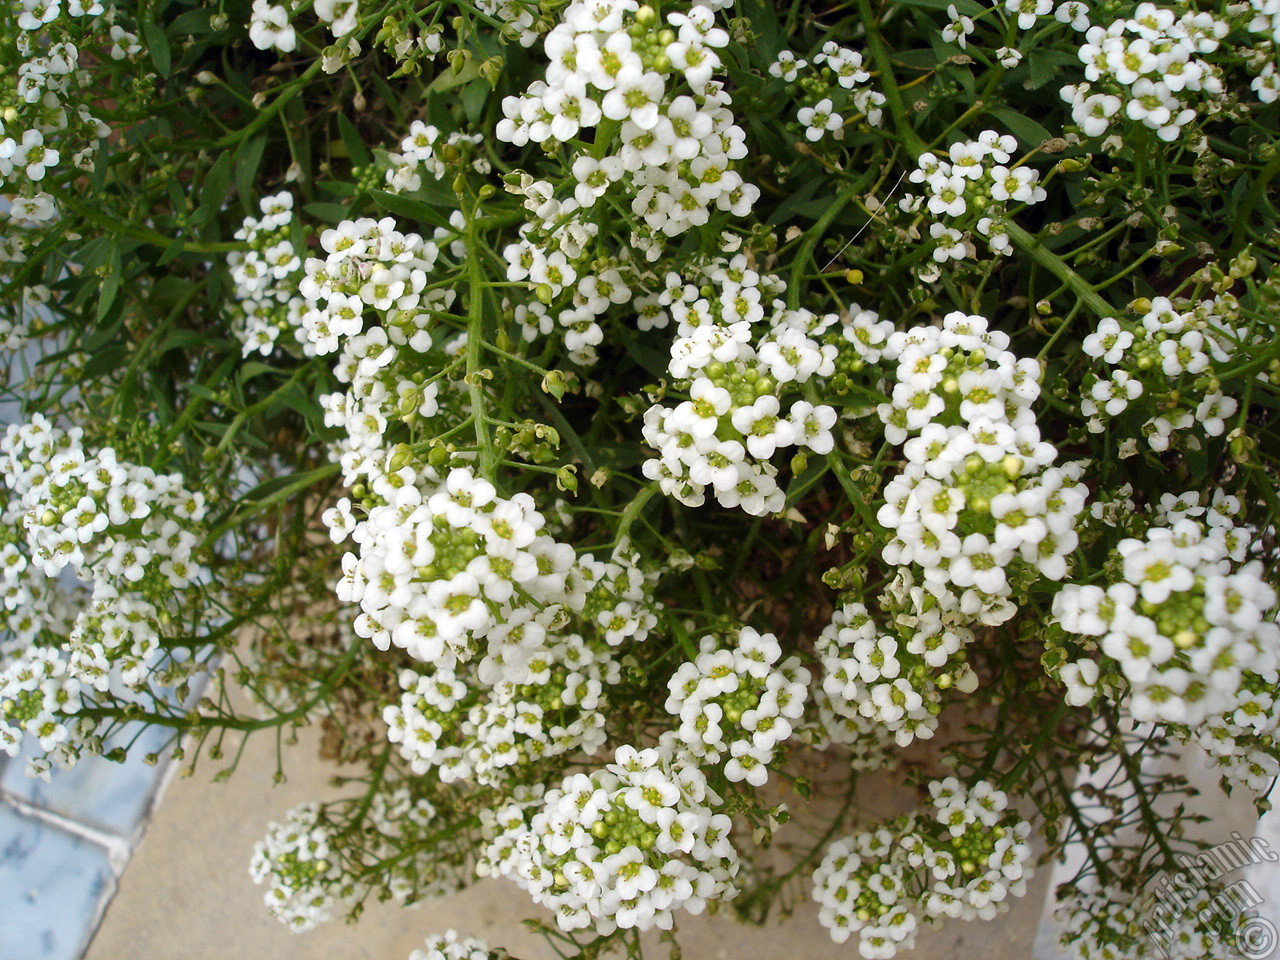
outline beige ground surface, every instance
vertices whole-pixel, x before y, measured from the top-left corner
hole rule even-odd
[[[334,769],[316,760],[316,738],[305,736],[287,755],[289,782],[274,788],[275,752],[273,737],[254,737],[235,776],[228,783],[210,784],[211,767],[188,779],[171,781],[87,955],[88,960],[221,960],[235,958],[283,960],[405,960],[427,935],[454,927],[463,935],[478,936],[524,960],[552,960],[557,955],[518,923],[540,911],[509,881],[486,881],[444,902],[407,910],[391,904],[372,904],[356,927],[336,922],[297,936],[269,916],[246,871],[251,851],[271,819],[279,819],[297,802],[334,795],[326,782]],[[688,918],[681,923],[680,940],[686,960],[851,960],[858,955],[855,944],[835,945],[816,921],[816,908],[805,902],[787,922],[762,929],[741,926],[726,918]],[[911,960],[1024,960],[1030,956],[1049,872],[1044,869],[1012,912],[991,923],[952,923],[937,931],[925,931]],[[892,813],[913,803],[893,778],[877,776],[859,784],[859,801],[870,819]],[[667,960],[669,950],[664,946],[645,953],[654,960]]]

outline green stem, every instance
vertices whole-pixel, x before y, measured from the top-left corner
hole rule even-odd
[[[1005,229],[1009,239],[1025,253],[1060,280],[1099,318],[1113,316],[1115,312],[1098,294],[1095,289],[1056,254],[1047,248],[1036,238],[1012,221],[1005,221]]]
[[[478,467],[480,476],[491,481],[495,478],[498,457],[493,445],[485,409],[485,397],[481,378],[484,323],[483,295],[484,283],[479,256],[479,240],[473,211],[466,230],[468,254],[467,262],[469,286],[466,368],[465,381],[467,385],[478,449]]]
[[[914,160],[927,151],[927,146],[908,121],[906,110],[893,74],[891,59],[878,30],[878,21],[871,12],[869,0],[858,0],[858,10],[866,30],[866,39],[878,72],[881,91],[884,95],[897,131]]]

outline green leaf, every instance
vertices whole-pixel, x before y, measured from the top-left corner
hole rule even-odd
[[[252,214],[258,213],[251,203],[255,194],[254,185],[267,141],[266,134],[261,134],[241,144],[236,153],[234,178],[241,204],[244,209]]]
[[[222,206],[226,199],[231,177],[233,159],[231,153],[228,149],[222,153],[209,169],[199,195],[200,207],[210,209],[216,213]]]
[[[313,218],[329,223],[340,223],[347,218],[347,211],[343,205],[334,203],[317,202],[303,205],[303,211]]]
[[[216,11],[208,6],[182,13],[172,21],[171,29],[176,36],[209,34],[213,32],[211,25],[211,18]]]
[[[281,369],[256,361],[249,361],[241,366],[239,370],[238,379],[239,383],[244,383],[255,377],[259,376],[266,373],[284,373]]]
[[[466,84],[480,77],[480,62],[474,58],[467,62],[460,73],[455,74],[451,68],[445,70],[435,78],[427,88],[427,92],[444,92]]]
[[[465,115],[472,125],[479,126],[491,89],[487,81],[472,82],[463,92],[461,99]]]
[[[96,317],[99,322],[107,315],[114,303],[122,280],[122,266],[119,245],[112,243],[107,260],[107,273],[100,288],[96,312]]]
[[[1048,130],[1036,121],[1013,109],[1006,107],[996,107],[988,110],[987,114],[1001,121],[1018,140],[1027,148],[1035,148],[1053,137]]]
[[[403,194],[395,194],[380,190],[371,190],[370,195],[374,202],[393,215],[422,221],[449,230],[448,219],[427,203]]]
[[[159,75],[164,79],[169,77],[171,66],[171,52],[167,38],[163,30],[156,24],[144,21],[141,25],[141,30],[153,63]]]
[[[172,240],[167,246],[157,261],[157,266],[163,266],[171,262],[175,259],[182,253],[185,241],[180,237]]]
[[[371,156],[356,128],[344,114],[339,113],[337,117],[338,128],[344,146],[353,163],[358,166],[367,166],[371,160]]]

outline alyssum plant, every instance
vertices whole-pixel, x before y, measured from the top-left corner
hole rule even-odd
[[[757,920],[811,891],[822,925],[870,959],[909,950],[924,923],[994,917],[1024,892],[1034,856],[1084,848],[1085,868],[1058,891],[1065,947],[1078,957],[1226,957],[1235,918],[1192,907],[1147,937],[1157,877],[1193,851],[1180,781],[1146,760],[1193,744],[1261,807],[1280,767],[1276,572],[1280,272],[1278,3],[1102,0],[766,2],[242,0],[18,0],[0,15],[3,338],[21,418],[0,442],[0,576],[7,630],[0,642],[0,746],[41,776],[97,753],[124,757],[132,722],[167,728],[174,757],[221,759],[224,737],[322,724],[327,755],[362,767],[343,801],[299,806],[268,830],[251,863],[271,911],[297,931],[360,909],[369,896],[415,901],[482,876],[505,876],[527,891],[560,955],[639,954],[638,932],[714,908]],[[854,786],[861,773],[899,764],[921,807],[888,823],[854,823]],[[448,933],[415,958],[487,957],[488,946]],[[759,853],[793,812],[817,842],[778,839],[773,859]],[[1077,791],[1077,769],[1116,771]]]

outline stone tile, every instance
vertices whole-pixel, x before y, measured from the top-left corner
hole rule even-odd
[[[29,736],[25,739],[23,752],[0,771],[0,788],[23,801],[129,840],[136,838],[160,782],[161,768],[147,765],[142,758],[149,752],[161,752],[161,765],[165,759],[164,747],[170,732],[162,728],[144,729],[141,724],[131,723],[108,740],[105,749],[133,742],[125,762],[116,763],[99,756],[87,756],[70,770],[54,769],[49,782],[27,777],[25,771],[27,757],[38,751],[38,744]]]
[[[76,960],[81,956],[106,903],[116,888],[115,878],[105,850],[88,841],[65,832],[52,825],[24,816],[8,805],[0,805],[0,927],[0,956],[6,960]]]

